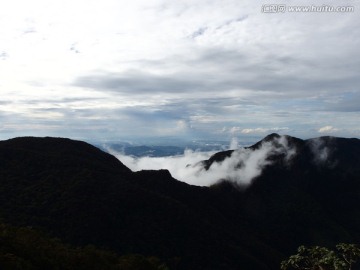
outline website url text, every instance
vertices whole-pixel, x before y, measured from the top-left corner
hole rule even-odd
[[[345,13],[354,12],[356,7],[352,6],[333,6],[327,5],[317,6],[313,5],[309,6],[289,6],[281,4],[267,4],[262,6],[262,10],[260,10],[264,13],[275,13],[296,12],[305,12],[303,13],[318,12],[320,13],[325,12],[330,12]]]

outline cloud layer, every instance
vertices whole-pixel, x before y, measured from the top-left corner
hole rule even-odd
[[[104,139],[141,136],[179,136],[189,138],[229,138],[233,136],[262,136],[269,132],[289,133],[299,137],[313,137],[319,133],[353,137],[360,137],[360,130],[357,126],[360,112],[360,60],[359,53],[360,39],[360,5],[358,1],[339,1],[337,5],[354,5],[355,11],[351,13],[295,13],[269,14],[260,12],[265,2],[245,0],[240,2],[236,0],[216,1],[209,0],[189,1],[137,0],[129,2],[115,0],[93,1],[55,1],[50,4],[44,0],[15,0],[3,5],[0,11],[0,65],[1,75],[0,131],[3,138],[22,135],[49,135]],[[296,5],[335,5],[334,1],[324,0],[318,3],[308,0],[281,1],[277,4]]]
[[[244,148],[237,148],[230,157],[221,162],[214,162],[207,171],[201,161],[209,159],[214,152],[196,152],[188,150],[182,155],[178,156],[164,157],[145,157],[137,158],[125,155],[109,150],[114,155],[133,171],[146,170],[154,170],[165,169],[169,170],[173,177],[189,184],[201,186],[209,186],[223,180],[230,181],[240,186],[245,187],[249,185],[255,177],[261,175],[263,169],[267,166],[273,164],[269,158],[272,155],[284,154],[284,160],[290,164],[291,160],[296,153],[296,149],[289,146],[286,136],[282,136],[271,141],[263,142],[258,149]],[[231,142],[233,148],[235,145]]]

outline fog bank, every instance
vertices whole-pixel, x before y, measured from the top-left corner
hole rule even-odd
[[[221,162],[214,162],[207,171],[201,161],[209,159],[216,151],[204,152],[200,152],[189,150],[185,150],[183,155],[164,157],[142,157],[138,158],[115,152],[110,149],[108,150],[133,171],[166,169],[170,171],[171,175],[178,180],[194,185],[203,186],[209,186],[221,180],[227,180],[242,186],[249,185],[254,178],[261,175],[262,169],[271,164],[268,157],[274,154],[284,154],[286,161],[290,161],[293,156],[296,152],[296,149],[290,147],[285,135],[268,142],[262,142],[260,146],[256,149],[246,148],[239,148],[234,151],[230,157]],[[237,146],[237,142],[233,140],[230,147]]]

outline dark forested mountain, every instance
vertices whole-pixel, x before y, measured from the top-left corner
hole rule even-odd
[[[261,173],[255,176],[250,185],[245,186],[236,180],[224,181],[210,187],[192,186],[176,180],[166,170],[133,172],[114,157],[86,143],[67,139],[23,137],[0,142],[0,220],[13,226],[30,227],[44,232],[52,237],[57,237],[70,244],[80,246],[91,244],[99,248],[113,251],[120,255],[132,253],[158,257],[172,269],[278,269],[281,260],[295,251],[297,246],[314,244],[330,246],[342,241],[360,243],[360,164],[360,140],[326,137],[304,141],[291,137],[273,134],[245,150],[267,154],[262,160]],[[223,162],[229,158],[240,158],[234,165],[239,171],[246,165],[236,151],[219,152],[202,164],[204,170],[214,168],[215,163]]]
[[[248,148],[249,151],[262,151],[267,148],[266,165],[262,170],[261,174],[254,179],[251,185],[245,187],[240,184],[239,188],[244,189],[241,195],[243,200],[239,208],[246,211],[246,217],[253,221],[256,227],[256,233],[263,232],[263,240],[271,235],[272,247],[286,251],[294,248],[294,244],[317,244],[330,245],[338,241],[351,241],[359,243],[360,237],[360,207],[358,203],[360,196],[360,140],[329,137],[324,137],[306,140],[301,140],[293,137],[271,134],[258,143]],[[216,154],[209,159],[203,162],[204,169],[209,169],[216,163],[221,162],[236,155],[236,151],[224,151]],[[244,165],[242,159],[234,165],[240,168]]]

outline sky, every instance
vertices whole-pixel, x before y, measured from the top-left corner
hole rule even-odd
[[[0,10],[0,139],[22,136],[53,136],[89,140],[113,140],[129,138],[147,138],[220,139],[262,137],[273,132],[306,138],[328,135],[346,137],[360,137],[360,0],[279,0],[272,2],[265,0],[100,0],[13,0],[2,2]],[[293,6],[312,7],[352,7],[349,12],[290,12]],[[283,12],[268,12],[271,4],[285,6]]]

